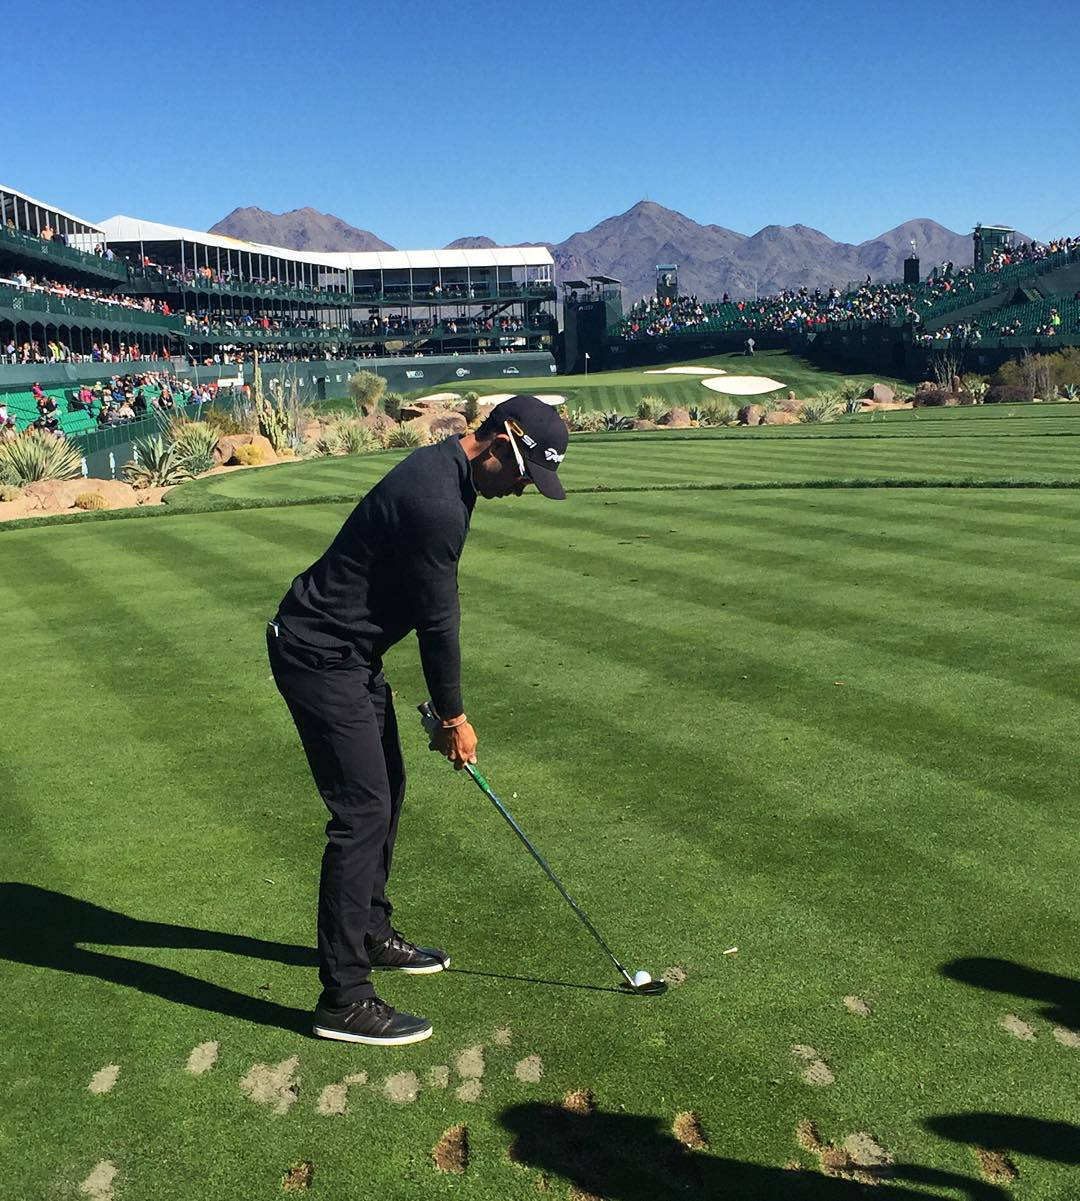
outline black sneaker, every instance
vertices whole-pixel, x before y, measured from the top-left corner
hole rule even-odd
[[[445,951],[435,948],[419,947],[405,939],[398,931],[394,930],[388,940],[372,948],[370,955],[370,965],[373,970],[397,970],[413,974],[428,974],[442,971],[450,965],[450,957]]]
[[[430,1037],[433,1031],[431,1022],[424,1018],[397,1011],[376,997],[361,999],[345,1009],[335,1010],[317,1006],[314,1016],[313,1033],[322,1038],[373,1045],[400,1045],[422,1041]]]

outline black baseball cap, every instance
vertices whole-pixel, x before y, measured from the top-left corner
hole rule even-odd
[[[493,424],[496,432],[508,432],[523,461],[526,475],[546,498],[556,500],[565,499],[566,493],[556,474],[566,452],[569,436],[567,427],[555,408],[533,395],[522,394],[513,396],[495,406],[484,421],[484,425]]]

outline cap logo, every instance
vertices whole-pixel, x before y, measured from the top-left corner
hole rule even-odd
[[[523,442],[531,449],[535,448],[537,446],[537,442],[531,436],[524,432],[522,432],[520,436]]]
[[[559,454],[554,448],[548,447],[545,452],[545,458],[550,461],[557,463],[562,462],[565,456],[563,454]]]

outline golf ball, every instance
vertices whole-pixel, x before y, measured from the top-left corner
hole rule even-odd
[[[635,988],[640,988],[652,982],[652,977],[646,970],[638,970],[633,977],[633,984]]]

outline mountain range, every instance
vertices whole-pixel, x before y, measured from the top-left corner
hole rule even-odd
[[[655,290],[655,267],[660,264],[678,264],[680,292],[713,299],[727,292],[737,297],[771,293],[791,287],[840,285],[870,277],[876,280],[900,279],[914,239],[924,275],[946,259],[961,267],[972,262],[971,235],[958,234],[927,218],[913,219],[860,244],[841,243],[806,225],[768,226],[749,236],[715,224],[703,225],[674,210],[643,199],[627,211],[557,243],[539,241],[520,245],[544,245],[552,251],[558,281],[604,274],[622,281],[625,305]],[[394,250],[370,231],[355,228],[339,218],[307,207],[276,215],[257,208],[237,208],[209,231],[270,245],[307,250]],[[446,248],[484,248],[498,245],[490,237],[475,235],[457,239]]]

